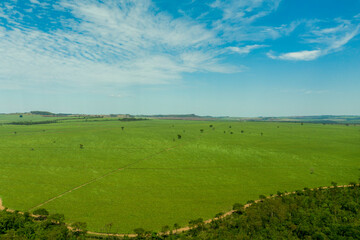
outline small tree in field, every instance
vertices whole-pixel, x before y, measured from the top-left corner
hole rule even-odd
[[[181,139],[182,137],[179,133],[177,136],[178,139]]]
[[[169,232],[170,228],[168,225],[164,225],[166,226],[163,226],[161,231],[162,233],[166,233]]]
[[[124,127],[122,125],[121,129],[124,130]]]
[[[176,222],[173,226],[174,230],[176,230],[180,228],[180,225],[177,223]]]
[[[49,215],[49,213],[46,209],[42,208],[40,208],[33,211],[33,213],[34,215],[47,216]]]
[[[200,129],[200,132],[203,133],[205,131],[202,129]]]

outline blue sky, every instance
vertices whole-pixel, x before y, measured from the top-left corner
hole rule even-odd
[[[338,114],[360,115],[360,0],[354,0],[250,0],[141,0],[1,0],[0,5],[0,112],[22,112],[34,110],[46,110],[54,112],[102,114],[115,113],[146,114],[174,114],[193,113],[201,115],[232,116],[280,116]]]

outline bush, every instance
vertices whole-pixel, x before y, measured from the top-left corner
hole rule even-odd
[[[47,216],[49,215],[49,213],[46,209],[42,208],[40,208],[33,211],[33,213],[34,215]]]

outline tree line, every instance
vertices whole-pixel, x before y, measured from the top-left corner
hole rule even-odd
[[[333,188],[303,189],[291,194],[278,193],[269,198],[261,195],[258,202],[248,201],[252,204],[248,207],[236,202],[233,207],[234,213],[226,217],[215,220],[206,225],[201,218],[189,221],[190,230],[182,233],[173,234],[170,227],[164,225],[162,234],[138,228],[133,231],[138,235],[134,239],[165,239],[178,240],[197,239],[294,239],[360,239],[360,185],[352,182],[349,187],[339,187],[333,182]],[[70,229],[64,224],[64,216],[60,214],[49,215],[45,209],[40,209],[33,213],[39,214],[37,218],[28,213],[22,214],[15,212],[0,211],[0,239],[110,239],[132,239],[128,237],[121,238],[113,236],[104,237],[98,236],[86,236],[86,223],[73,223]],[[172,230],[180,228],[177,223]],[[219,213],[216,217],[223,215]]]
[[[69,227],[64,223],[65,217],[61,214],[50,214],[44,209],[38,209],[32,214],[27,212],[21,213],[17,211],[13,212],[7,211],[6,210],[0,211],[0,239],[3,240],[41,240],[86,240],[86,224],[78,222],[73,224]]]

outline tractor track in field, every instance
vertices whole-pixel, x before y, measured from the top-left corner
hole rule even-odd
[[[178,148],[184,145],[185,144],[180,144],[175,146],[164,149],[158,152],[144,158],[137,160],[126,165],[120,168],[115,169],[104,174],[89,181],[84,183],[64,192],[41,203],[28,209],[28,211],[32,211],[33,210],[49,203],[57,199],[62,197],[67,194],[77,190],[86,186],[90,184],[98,181],[104,178],[117,172],[121,171],[134,165],[140,162],[150,159],[163,153],[166,152],[170,151],[176,148]]]
[[[92,235],[98,236],[113,237],[137,237],[137,234],[123,234],[103,233],[97,232],[87,231],[87,234]],[[171,233],[173,234],[177,234],[188,231],[197,227],[198,226],[187,226],[185,227],[179,228],[170,232],[171,231],[165,232],[161,232],[158,234],[163,235],[167,235]],[[218,217],[213,218],[203,221],[203,224],[208,224],[214,221],[219,220],[231,215],[236,212],[236,210],[232,210],[225,213]],[[335,186],[321,187],[309,189],[311,191],[322,189],[336,188],[344,188],[349,187],[360,186],[360,184],[357,184],[353,185],[345,185]],[[264,199],[259,199],[257,200],[256,200],[252,203],[245,204],[243,207],[245,209],[257,203],[264,201]],[[2,211],[6,209],[6,211],[11,212],[15,212],[15,210],[5,208],[2,203],[2,199],[0,197],[0,211]],[[284,193],[280,196],[288,196],[286,195],[296,194],[295,190],[294,192],[290,192]],[[267,199],[278,197],[280,195],[271,195],[273,196],[268,196]],[[67,225],[68,230],[74,230],[71,226]],[[36,217],[39,215],[35,215],[31,214],[31,216]],[[23,214],[23,212],[18,212],[19,214]],[[301,190],[304,191],[306,190]]]

